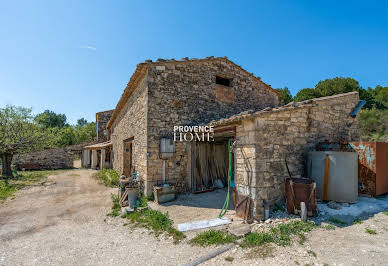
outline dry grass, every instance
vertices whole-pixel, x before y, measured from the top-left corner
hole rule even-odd
[[[61,173],[64,170],[42,170],[40,171],[28,171],[18,172],[16,176],[11,178],[0,178],[0,202],[4,202],[8,198],[13,196],[16,192],[16,191],[21,189],[25,187],[37,185],[43,185],[46,180],[47,180],[48,176]]]
[[[372,235],[376,235],[378,233],[376,231],[372,229],[367,228],[366,227],[365,232]]]
[[[268,243],[274,243],[280,246],[285,246],[290,245],[292,241],[292,237],[297,236],[299,237],[299,243],[303,244],[306,239],[303,234],[312,230],[316,226],[313,222],[292,221],[294,222],[279,225],[271,228],[270,232],[260,233],[251,233],[246,236],[243,241],[241,245],[243,247],[253,247],[260,246],[264,245]]]
[[[202,246],[203,247],[213,245],[220,245],[230,243],[236,241],[236,237],[227,232],[225,232],[217,230],[208,230],[197,235],[192,239],[188,242],[192,245]]]
[[[274,257],[275,246],[272,244],[263,244],[265,245],[255,247],[250,249],[246,256],[247,258],[251,259],[255,259],[259,258],[263,259],[269,257]]]

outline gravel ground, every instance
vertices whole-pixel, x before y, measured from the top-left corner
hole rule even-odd
[[[182,265],[207,254],[217,248],[202,248],[189,246],[185,242],[174,246],[172,239],[162,237],[157,238],[144,229],[137,229],[131,232],[130,228],[122,224],[126,221],[119,218],[110,218],[105,215],[110,212],[111,204],[110,193],[116,193],[117,190],[104,187],[91,177],[95,170],[68,170],[56,176],[51,176],[45,186],[30,187],[19,192],[14,200],[10,200],[0,206],[0,265]],[[246,250],[236,247],[206,262],[205,265],[325,265],[388,265],[388,215],[379,213],[359,224],[330,230],[320,228],[308,233],[306,242],[302,245],[295,243],[289,247],[267,246],[258,250]],[[375,230],[376,234],[372,235],[365,232],[366,228]],[[234,258],[232,262],[225,260],[226,257]],[[194,236],[195,232],[190,232],[189,237]],[[280,216],[277,220],[285,218]]]
[[[116,193],[117,190],[104,187],[96,182],[91,176],[95,172],[91,170],[70,170],[58,175],[50,177],[51,184],[46,186],[34,187],[22,190],[17,194],[16,199],[8,201],[0,207],[0,265],[168,265],[185,264],[195,257],[206,254],[206,249],[191,247],[185,244],[174,245],[172,239],[156,238],[146,230],[138,229],[131,233],[129,227],[124,227],[122,218],[109,218],[105,215],[110,212],[111,204],[110,193]]]
[[[359,224],[342,227],[337,227],[333,230],[328,230],[324,228],[318,228],[306,234],[306,242],[302,245],[295,241],[290,247],[280,247],[275,245],[259,248],[258,250],[250,249],[234,248],[215,258],[205,263],[204,265],[311,265],[388,265],[388,215],[381,212],[366,220]],[[271,224],[264,223],[253,227],[259,227],[257,231],[261,232],[260,227],[269,227]],[[376,234],[368,234],[365,228],[375,230]],[[281,219],[277,219],[271,222],[275,224],[281,223]],[[233,261],[229,262],[224,259],[228,257],[232,257]],[[321,223],[323,227],[328,224]]]

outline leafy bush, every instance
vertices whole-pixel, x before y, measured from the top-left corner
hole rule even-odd
[[[362,110],[360,114],[360,126],[361,136],[362,140],[379,141],[388,141],[388,110],[379,110],[374,108],[370,110]]]
[[[112,212],[108,214],[107,215],[107,216],[116,217],[120,215],[121,207],[121,206],[119,202],[119,197],[113,194],[111,194],[112,204],[113,202],[112,207]]]
[[[147,207],[148,199],[146,196],[142,195],[142,193],[139,193],[139,197],[137,206],[140,207]]]
[[[267,243],[274,242],[274,241],[273,237],[271,233],[249,233],[245,238],[242,244],[243,247],[252,247],[259,246],[263,245]]]
[[[216,245],[220,245],[233,242],[236,240],[236,237],[227,232],[220,231],[216,230],[210,230],[201,233],[189,241],[190,244],[204,247],[205,246]]]
[[[97,179],[99,179],[105,186],[112,187],[117,187],[119,182],[119,175],[115,170],[111,169],[101,169],[96,175]]]
[[[251,233],[246,236],[243,241],[241,245],[243,247],[251,247],[260,246],[269,243],[274,243],[280,246],[285,246],[290,244],[293,236],[299,236],[301,243],[305,241],[305,237],[304,237],[303,233],[310,231],[317,226],[312,222],[294,221],[289,223],[279,225],[271,228],[269,232],[261,233]]]
[[[327,224],[324,228],[327,230],[335,230],[336,227],[330,224],[328,226]]]
[[[141,210],[137,210],[131,213],[121,216],[124,218],[128,219],[131,224],[136,227],[140,226],[152,230],[157,236],[162,233],[166,233],[174,238],[174,243],[178,243],[181,240],[186,237],[183,233],[177,230],[173,227],[173,223],[171,219],[169,219],[168,214],[163,214],[162,212],[146,208]]]

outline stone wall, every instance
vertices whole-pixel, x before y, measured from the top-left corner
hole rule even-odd
[[[148,65],[148,129],[148,153],[149,151],[147,180],[151,185],[162,180],[163,160],[159,158],[159,152],[160,138],[164,136],[172,136],[174,125],[195,125],[207,123],[212,120],[230,116],[249,109],[258,109],[270,106],[274,107],[278,105],[278,97],[268,86],[260,82],[242,69],[226,59],[219,58],[212,60],[198,60],[183,62],[156,62]],[[188,182],[189,175],[187,171],[188,157],[188,145],[183,142],[177,142],[175,155],[166,162],[167,181],[174,183],[178,179],[184,179]],[[231,87],[216,84],[216,76],[226,77],[231,80]]]
[[[288,175],[285,162],[286,158],[292,176],[304,176],[304,160],[307,152],[314,150],[319,142],[344,142],[357,141],[359,137],[359,131],[358,116],[354,119],[349,115],[359,102],[358,92],[316,99],[308,103],[297,106],[292,105],[266,112],[261,112],[256,115],[242,121],[237,127],[237,145],[236,156],[237,160],[236,173],[237,192],[244,195],[250,195],[253,200],[252,212],[254,219],[262,219],[264,214],[264,201],[271,205],[283,198],[284,190],[284,182]]]
[[[49,149],[27,153],[15,155],[13,159],[13,165],[19,170],[23,169],[30,170],[56,169],[72,168],[74,159],[78,157],[82,151],[82,147],[89,144],[80,144],[78,145],[73,145],[66,147],[61,148]]]
[[[125,104],[124,108],[122,108],[117,118],[114,122],[111,129],[111,139],[113,147],[113,167],[119,174],[123,174],[123,166],[124,140],[128,139],[133,137],[133,164],[140,177],[144,179],[147,175],[147,108],[148,104],[147,87],[146,79],[145,77],[134,91],[129,99]]]
[[[107,134],[107,129],[106,131],[107,124],[110,119],[112,116],[114,110],[107,110],[109,111],[105,111],[96,113],[97,133],[97,141],[99,142],[103,142],[109,140],[109,134]]]

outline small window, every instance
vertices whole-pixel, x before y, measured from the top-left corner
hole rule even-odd
[[[218,76],[216,76],[216,84],[217,84],[230,87],[231,85],[231,79]]]

